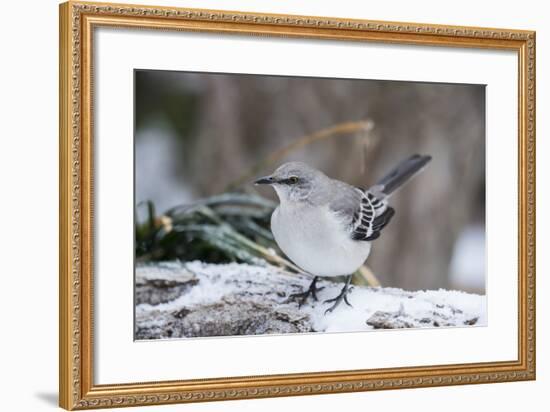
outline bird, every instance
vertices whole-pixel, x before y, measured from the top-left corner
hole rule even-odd
[[[298,299],[300,308],[310,296],[317,302],[317,293],[323,288],[317,287],[317,282],[320,278],[345,276],[345,283],[339,295],[322,303],[333,303],[325,312],[325,315],[333,311],[343,302],[352,307],[347,297],[352,288],[351,281],[354,272],[362,266],[370,255],[372,242],[376,240],[395,214],[395,210],[389,204],[389,199],[392,194],[412,177],[422,170],[431,159],[429,155],[414,154],[400,162],[375,184],[366,190],[329,177],[322,172],[302,162],[290,162],[282,164],[271,175],[260,178],[253,183],[260,185],[269,185],[274,189],[279,199],[279,204],[272,213],[270,225],[275,241],[284,254],[299,268],[314,278],[309,287],[305,292],[290,295],[294,299]]]

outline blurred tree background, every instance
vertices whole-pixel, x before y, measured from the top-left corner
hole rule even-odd
[[[236,187],[245,192],[255,192],[268,199],[277,200],[272,190],[254,187],[251,183],[253,177],[269,173],[281,163],[291,160],[301,160],[323,171],[330,176],[364,188],[372,184],[403,158],[415,153],[432,154],[433,160],[423,172],[391,198],[397,215],[376,242],[367,263],[383,285],[408,289],[454,288],[485,293],[485,86],[474,85],[220,74],[210,74],[137,70],[135,74],[135,141],[136,205],[150,200],[158,215],[173,207],[225,192]],[[236,184],[264,159],[301,138],[349,122],[369,126],[345,133],[334,133],[290,152],[275,164],[261,167],[241,185]]]

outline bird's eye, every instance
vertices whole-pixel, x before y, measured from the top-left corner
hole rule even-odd
[[[299,178],[295,176],[291,176],[288,180],[290,184],[294,184],[298,183]]]

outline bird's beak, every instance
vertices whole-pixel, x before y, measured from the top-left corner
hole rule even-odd
[[[275,179],[271,176],[267,176],[259,179],[254,182],[257,185],[265,184],[269,185],[275,183]]]

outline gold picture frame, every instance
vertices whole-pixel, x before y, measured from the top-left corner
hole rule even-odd
[[[535,379],[535,32],[530,31],[313,17],[98,3],[71,1],[60,5],[60,316],[60,358],[59,405],[69,410],[124,406],[153,405],[220,400],[241,399],[468,384],[500,382]],[[519,216],[518,287],[518,355],[515,361],[409,367],[293,374],[108,385],[95,385],[93,378],[93,268],[92,264],[93,216],[93,177],[92,54],[94,29],[101,26],[143,28],[149,29],[230,33],[315,39],[330,39],[453,47],[512,50],[517,53],[519,70],[518,77]]]

